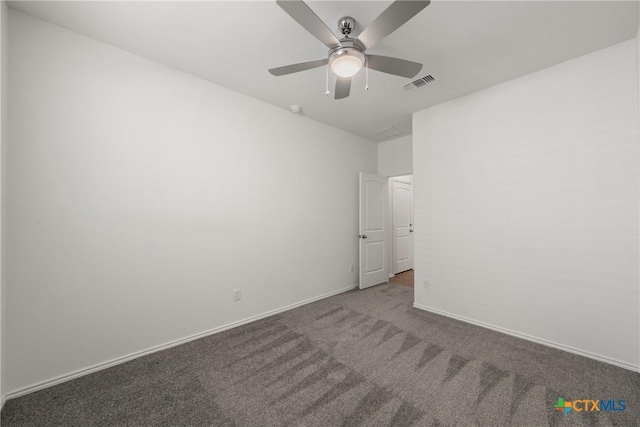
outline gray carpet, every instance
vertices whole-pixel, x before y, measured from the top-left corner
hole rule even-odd
[[[437,426],[458,425],[499,426],[640,425],[640,375],[615,367],[412,308],[413,290],[388,283],[363,291],[352,291],[146,357],[7,402],[2,412],[2,426],[147,426],[151,425],[194,426]],[[552,408],[560,396],[566,399],[625,399],[627,411],[607,412],[571,412],[566,415]]]

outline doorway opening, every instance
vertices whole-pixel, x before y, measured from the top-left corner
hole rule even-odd
[[[414,270],[413,269],[397,274],[389,279],[389,282],[399,285],[411,288],[414,288]]]
[[[413,175],[403,175],[389,178],[389,211],[391,249],[390,254],[390,275],[389,282],[413,288],[414,284],[414,239],[413,208]]]

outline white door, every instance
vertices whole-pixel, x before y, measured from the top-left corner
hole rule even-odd
[[[392,215],[393,229],[393,273],[396,274],[409,270],[413,268],[413,249],[412,186],[411,181],[400,178],[394,178],[392,184],[392,202],[393,210]]]
[[[360,173],[360,233],[359,238],[360,242],[359,249],[360,254],[359,277],[359,288],[362,289],[382,283],[387,282],[388,276],[386,265],[387,249],[386,209],[388,195],[387,178],[372,174]]]

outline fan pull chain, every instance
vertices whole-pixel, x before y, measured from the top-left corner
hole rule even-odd
[[[369,86],[368,81],[369,83],[368,76],[368,68],[369,70],[368,63],[368,56],[365,56],[365,69],[366,81],[365,90],[368,90],[369,88]]]
[[[325,89],[324,95],[328,95],[330,94],[329,89],[329,67],[327,64],[326,70]]]

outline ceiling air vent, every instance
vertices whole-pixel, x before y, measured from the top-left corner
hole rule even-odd
[[[404,85],[404,89],[407,90],[413,90],[413,89],[422,87],[436,80],[436,79],[433,75],[429,74],[425,76],[410,83]]]
[[[394,127],[389,127],[383,129],[377,130],[373,132],[373,135],[376,140],[381,141],[394,138],[399,136],[403,133],[398,129]]]

